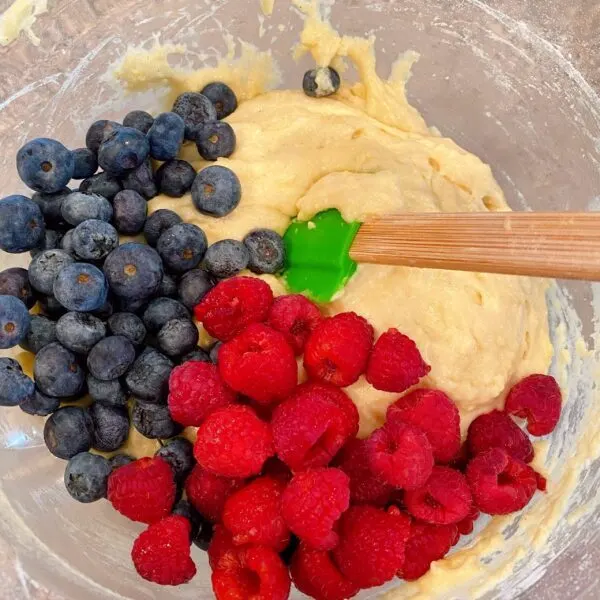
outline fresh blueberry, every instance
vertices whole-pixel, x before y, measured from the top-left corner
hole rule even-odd
[[[136,430],[144,436],[151,439],[168,439],[177,435],[182,431],[183,427],[172,420],[169,411],[168,406],[150,403],[139,400],[134,401],[132,413],[132,423]]]
[[[122,126],[118,122],[103,119],[95,122],[90,127],[86,135],[86,147],[93,152],[97,154],[102,143],[107,136]]]
[[[199,339],[199,333],[195,324],[190,319],[174,319],[167,322],[161,329],[158,334],[157,338],[159,349],[168,356],[173,357],[177,357],[189,352],[195,347]]]
[[[30,399],[34,396],[35,388],[34,383],[31,378],[24,374],[21,367],[17,361],[13,359],[5,357],[0,357],[0,406],[16,406]]]
[[[129,127],[137,129],[143,133],[146,134],[151,127],[155,119],[150,114],[145,111],[139,110],[135,110],[128,113],[123,120],[123,124],[125,127]]]
[[[194,308],[214,286],[214,282],[209,274],[204,269],[193,269],[183,275],[179,282],[178,289],[179,297],[181,301],[189,310],[193,310]]]
[[[28,308],[32,308],[36,301],[34,293],[30,285],[28,277],[28,272],[25,268],[13,267],[0,272],[0,295],[10,295],[20,299]]]
[[[87,354],[106,334],[106,327],[100,319],[87,313],[72,312],[68,312],[59,319],[56,324],[56,336],[58,340],[63,346],[72,351],[81,354]]]
[[[130,392],[144,401],[157,403],[165,401],[168,391],[168,383],[169,377],[174,366],[173,362],[161,353],[154,349],[148,347],[142,352],[128,372],[125,378],[126,385]]]
[[[145,310],[149,302],[149,298],[126,298],[117,296],[115,299],[116,305],[116,311],[121,312],[134,313],[139,315]]]
[[[184,139],[184,135],[185,125],[182,117],[174,112],[161,113],[156,117],[152,126],[148,132],[147,136],[150,148],[150,155],[154,159],[163,161],[175,158],[178,154]]]
[[[275,274],[283,269],[285,262],[285,249],[282,237],[277,232],[267,229],[256,229],[247,234],[244,239],[244,244],[249,252],[249,269],[255,273],[260,274]]]
[[[198,173],[193,183],[191,191],[193,203],[199,212],[215,217],[222,217],[232,212],[239,204],[241,197],[241,184],[235,173],[226,167],[216,165],[205,168]]]
[[[44,440],[50,452],[56,457],[67,460],[79,453],[88,451],[91,447],[93,438],[93,428],[92,421],[87,408],[69,406],[60,408],[51,415],[46,421],[44,429]]]
[[[170,298],[160,297],[150,302],[143,315],[143,321],[147,329],[150,333],[155,334],[169,321],[175,319],[185,319],[190,320],[190,313],[184,305],[176,300]]]
[[[160,286],[163,275],[163,267],[159,254],[146,244],[131,242],[120,246],[110,253],[107,257],[104,264],[104,271],[114,294],[125,298],[139,300],[149,297],[156,293]]]
[[[238,105],[237,97],[231,88],[226,84],[219,82],[208,83],[202,90],[201,93],[209,99],[215,107],[218,119],[220,120],[230,115],[237,109]]]
[[[31,260],[28,271],[29,282],[34,289],[40,293],[48,295],[53,293],[53,284],[58,274],[64,267],[74,263],[74,258],[62,250],[55,249],[53,250],[45,250]]]
[[[149,160],[142,163],[139,167],[130,171],[123,177],[122,181],[123,189],[135,191],[148,200],[153,198],[159,193],[155,182],[151,164]]]
[[[11,195],[0,200],[0,250],[10,253],[21,253],[36,248],[42,241],[45,229],[44,218],[41,210],[37,204],[25,196],[19,195]]]
[[[90,194],[96,194],[102,196],[111,202],[114,197],[123,187],[120,181],[116,178],[105,172],[100,172],[82,181],[79,187],[79,192]]]
[[[106,303],[108,292],[108,284],[104,275],[101,270],[94,266],[86,263],[74,263],[63,268],[58,274],[54,282],[53,290],[55,298],[66,308],[71,311],[86,312],[97,310]]]
[[[138,347],[142,345],[146,336],[146,328],[141,318],[132,313],[124,312],[119,312],[112,315],[108,320],[107,324],[112,335],[119,336],[123,336],[129,339],[134,346]]]
[[[125,127],[120,127],[107,136],[100,146],[98,153],[98,162],[103,170],[117,177],[125,175],[129,170],[137,168],[145,161],[149,154],[149,142],[145,135],[137,129]]]
[[[11,348],[21,343],[26,337],[30,329],[30,316],[27,308],[23,302],[14,296],[6,295],[0,295],[0,349],[6,349]]]
[[[26,337],[21,341],[20,346],[31,353],[36,354],[45,346],[56,341],[56,323],[52,320],[41,315],[31,315],[30,329]]]
[[[140,233],[143,229],[146,220],[147,210],[147,200],[134,190],[123,190],[116,195],[113,201],[113,206],[114,214],[113,221],[116,228],[119,233],[129,235]]]
[[[234,276],[247,267],[249,262],[249,252],[245,245],[237,240],[227,239],[215,243],[209,247],[205,255],[204,262],[204,268],[215,277],[220,278],[226,278]]]
[[[73,154],[62,144],[58,141],[46,138],[37,138],[26,143],[17,153],[17,170],[24,183],[36,191],[51,193],[61,190],[73,177],[75,161]]]
[[[190,540],[192,540],[197,536],[202,522],[209,523],[204,520],[198,511],[186,500],[179,500],[175,505],[172,511],[172,514],[186,518],[190,523],[191,527],[190,536]]]
[[[94,449],[107,452],[115,451],[123,445],[129,434],[129,430],[130,426],[128,412],[124,407],[110,406],[99,403],[94,403],[90,408],[90,415],[92,419],[93,427],[93,441],[92,445]]]
[[[56,341],[45,346],[36,354],[34,365],[34,378],[37,386],[42,393],[53,397],[66,398],[78,395],[82,391],[85,381],[85,375],[74,354]]]
[[[39,299],[39,303],[42,313],[48,317],[55,320],[67,312],[67,309],[52,295],[42,295]]]
[[[99,341],[91,350],[87,358],[87,366],[90,372],[94,377],[103,381],[109,381],[120,377],[125,374],[134,361],[136,353],[133,345],[127,337],[123,336],[109,336]]]
[[[30,255],[33,259],[42,252],[46,250],[50,250],[59,248],[62,240],[63,235],[55,230],[50,229],[46,229],[44,236],[40,244],[37,248],[30,250]]]
[[[113,300],[109,291],[109,295],[105,303],[99,308],[91,312],[92,315],[104,321],[110,317],[114,311]]]
[[[211,101],[205,95],[195,92],[185,92],[178,97],[175,102],[172,111],[177,114],[184,120],[185,126],[185,138],[194,141],[199,127],[205,123],[217,120],[217,112]]]
[[[216,342],[211,348],[209,354],[211,361],[215,364],[219,363],[218,362],[218,357],[219,351],[222,345],[222,342]]]
[[[204,518],[200,514],[200,520],[198,528],[198,531],[192,540],[193,544],[203,551],[207,553],[209,548],[213,537],[214,531],[214,527],[212,523],[208,520]]]
[[[196,146],[201,157],[206,160],[214,161],[221,157],[228,157],[235,151],[236,145],[236,136],[234,130],[227,122],[219,121],[205,123],[198,131],[196,139]]]
[[[87,148],[79,148],[72,151],[74,158],[74,166],[73,179],[85,179],[94,175],[98,168],[98,162],[96,153]]]
[[[73,236],[72,241],[73,249],[77,257],[84,260],[100,260],[104,258],[118,246],[119,242],[119,236],[117,230],[110,224],[104,221],[93,219],[89,219],[77,225],[73,231]]]
[[[118,379],[107,381],[99,380],[89,373],[86,380],[89,396],[96,402],[112,406],[126,407],[127,403],[127,399],[120,382]]]
[[[70,228],[64,235],[60,241],[59,248],[74,258],[76,257],[75,251],[73,246],[74,238],[73,239],[74,230]]]
[[[157,250],[165,266],[172,271],[178,273],[182,273],[198,266],[204,256],[207,249],[207,239],[204,231],[194,224],[190,223],[182,223],[173,226],[162,233],[157,244]]]
[[[19,406],[25,413],[36,416],[48,416],[57,410],[60,406],[61,400],[58,398],[45,395],[36,389],[33,395],[24,400]]]
[[[205,362],[211,362],[210,356],[200,347],[196,347],[195,349],[188,353],[183,356],[180,360],[181,364],[192,361]]]
[[[105,457],[87,452],[81,452],[72,457],[69,461],[65,470],[64,477],[64,484],[70,496],[79,502],[86,503],[94,502],[105,497],[107,492],[108,478],[111,472],[111,466],[109,462]]]
[[[182,221],[181,217],[173,211],[166,209],[158,209],[147,218],[144,228],[144,234],[147,242],[151,247],[156,247],[158,240],[162,233],[174,225],[181,223]]]
[[[156,172],[156,182],[160,193],[164,194],[171,197],[181,197],[189,191],[196,176],[196,172],[193,166],[186,161],[178,159],[172,159],[162,164]]]
[[[113,218],[113,209],[109,201],[103,196],[96,194],[88,194],[80,192],[73,192],[64,199],[61,209],[62,216],[71,226],[76,226],[84,221],[92,219],[108,222]]]
[[[177,283],[174,278],[167,274],[164,274],[161,284],[157,294],[161,297],[175,297],[177,294]]]
[[[330,67],[318,67],[308,71],[304,74],[303,81],[303,90],[307,96],[319,98],[329,96],[337,92],[341,83],[340,77],[337,71]]]
[[[111,471],[131,463],[136,459],[126,454],[119,453],[113,456],[109,459],[109,463],[111,467]]]
[[[31,200],[37,204],[42,212],[47,227],[63,230],[68,226],[63,219],[61,211],[63,200],[72,192],[67,186],[58,191],[53,193],[34,192]]]
[[[178,437],[171,440],[156,451],[155,456],[160,457],[167,461],[171,467],[174,473],[175,480],[179,482],[183,482],[195,465],[195,461],[193,451],[193,444],[184,438]]]

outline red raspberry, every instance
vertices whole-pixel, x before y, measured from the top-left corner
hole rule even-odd
[[[395,487],[405,489],[415,489],[424,485],[431,475],[434,464],[432,448],[425,433],[415,426],[399,421],[390,421],[383,427],[373,432],[367,441],[367,449],[372,470],[377,477]]]
[[[116,510],[131,520],[151,524],[156,522],[167,516],[171,511],[176,495],[176,487],[172,469],[166,461],[159,457],[151,458],[145,457],[125,465],[113,471],[108,479],[107,494],[108,499]]]
[[[474,504],[468,516],[457,524],[458,530],[459,535],[468,535],[472,533],[474,529],[474,524],[480,516],[480,511]]]
[[[555,379],[551,376],[535,374],[527,377],[515,385],[508,394],[505,405],[505,411],[512,415],[528,420],[527,428],[530,434],[536,436],[542,436],[551,433],[557,425],[560,418],[562,398],[560,389]]]
[[[134,543],[131,555],[136,570],[141,577],[151,582],[163,585],[180,585],[186,583],[192,579],[196,573],[196,567],[190,555],[190,543],[191,523],[183,516],[171,515],[151,525],[137,537]]]
[[[290,394],[297,384],[298,368],[293,350],[282,334],[265,325],[256,323],[248,326],[245,330],[230,341],[223,344],[219,351],[219,371],[225,383],[235,390],[261,404],[270,404],[280,401]]]
[[[474,501],[482,512],[493,515],[509,514],[520,510],[526,506],[533,496],[538,486],[538,482],[535,471],[529,466],[523,462],[510,456],[506,451],[500,448],[493,448],[485,452],[479,454],[469,462],[467,469],[467,478],[473,494]]]
[[[350,500],[349,477],[339,469],[331,468],[320,468],[296,474],[285,490],[282,497],[282,513],[285,521],[293,533],[311,548],[319,550],[330,550],[338,544],[338,536],[334,529],[342,513],[348,509]]]
[[[491,448],[497,447],[502,448],[515,458],[527,463],[531,462],[534,457],[534,449],[529,438],[507,414],[501,411],[495,410],[489,413],[481,415],[474,420],[469,427],[467,441],[471,455],[474,456]]]
[[[355,436],[358,431],[358,411],[348,396],[341,390],[329,384],[308,382],[298,387],[291,397],[275,408],[271,422],[275,446],[278,456],[293,470],[300,470],[312,467],[326,466],[349,438]]]
[[[367,381],[374,387],[379,390],[399,393],[418,383],[420,379],[429,373],[431,368],[423,359],[414,341],[401,333],[396,329],[392,328],[381,335],[374,345],[368,364],[366,374]]]
[[[235,545],[231,534],[224,526],[219,524],[214,527],[213,534],[208,550],[208,557],[210,566],[212,570],[216,569],[221,561],[228,562],[236,561],[239,547]]]
[[[290,531],[282,516],[282,494],[286,484],[279,480],[268,477],[260,477],[234,493],[227,499],[223,513],[223,524],[233,536],[233,544],[238,545],[250,544],[270,546],[280,553],[286,548],[290,539]]]
[[[357,381],[360,376],[365,370],[373,342],[373,327],[363,318],[353,312],[338,314],[323,321],[316,326],[310,335],[306,343],[304,353],[304,365],[311,379],[326,381],[339,387],[346,387]]]
[[[204,469],[200,465],[196,465],[188,477],[185,483],[185,490],[188,499],[191,503],[204,517],[213,522],[217,522],[221,520],[224,506],[227,499],[231,494],[243,486],[245,482],[243,479],[229,479],[215,475]]]
[[[297,355],[302,354],[307,340],[310,334],[323,319],[322,315],[318,307],[303,295],[296,294],[277,297],[274,301],[267,319],[267,324],[276,330],[284,334],[288,342],[292,347]]]
[[[262,322],[266,320],[273,300],[273,294],[268,284],[258,278],[248,277],[236,277],[220,281],[212,290],[210,290],[194,310],[196,319],[201,322],[208,333],[215,338],[224,341],[231,339],[251,323]]]
[[[402,397],[389,407],[387,413],[387,422],[398,420],[414,425],[425,432],[433,449],[434,459],[441,463],[448,463],[459,453],[461,440],[460,429],[460,417],[457,407],[448,396],[439,390],[425,389],[418,389]]]
[[[293,582],[299,591],[316,600],[345,600],[354,596],[360,591],[359,587],[344,577],[333,561],[329,552],[313,550],[301,543],[293,556],[290,569]]]
[[[448,467],[435,466],[432,475],[424,486],[416,490],[404,491],[404,502],[408,511],[415,517],[425,522],[437,525],[457,523],[461,521],[470,513],[473,503],[471,492],[465,476],[461,473]]]
[[[356,504],[371,504],[382,507],[389,503],[393,489],[392,486],[377,478],[371,469],[366,440],[351,438],[342,449],[333,463],[350,477],[350,485],[351,503]]]
[[[214,474],[232,478],[243,478],[258,474],[268,458],[274,454],[273,439],[269,425],[259,419],[253,410],[249,406],[233,405],[218,410],[209,415],[198,430],[194,451],[195,458],[203,467]]]
[[[390,580],[403,565],[405,544],[410,532],[410,518],[397,510],[391,513],[367,505],[351,507],[340,519],[339,531],[340,539],[339,545],[332,551],[334,560],[343,575],[362,588],[367,588],[381,585]]]
[[[236,399],[236,394],[224,384],[215,365],[208,363],[196,361],[189,361],[177,367],[172,371],[169,381],[169,391],[168,404],[170,413],[173,420],[186,426],[199,426],[208,415],[215,410],[234,403]]]
[[[442,559],[450,550],[457,535],[457,525],[434,525],[413,521],[411,525],[410,536],[406,544],[404,566],[398,571],[398,576],[408,581],[417,580],[429,570],[432,562]]]

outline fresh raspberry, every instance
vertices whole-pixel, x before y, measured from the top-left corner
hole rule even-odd
[[[189,361],[175,368],[170,374],[168,404],[170,413],[173,420],[186,426],[199,426],[208,415],[215,410],[234,403],[237,395],[223,383],[215,364],[196,361]]]
[[[212,412],[198,429],[194,452],[196,460],[206,469],[214,474],[232,478],[243,478],[258,474],[268,458],[274,454],[273,439],[269,425],[259,419],[250,406],[232,405]]]
[[[352,504],[371,504],[381,507],[385,506],[390,500],[393,489],[390,485],[379,479],[371,469],[366,440],[351,438],[335,458],[334,465],[346,473],[350,479],[350,495]]]
[[[460,417],[457,407],[448,396],[439,390],[427,389],[418,389],[402,397],[389,407],[387,413],[387,422],[398,420],[414,425],[425,432],[433,449],[434,459],[440,463],[447,463],[454,459],[459,452],[461,439],[460,432]]]
[[[392,328],[381,335],[376,342],[370,356],[366,373],[366,379],[373,387],[379,390],[399,393],[418,383],[420,379],[429,373],[431,368],[423,359],[414,341],[397,330]]]
[[[501,411],[495,410],[489,413],[481,415],[474,420],[469,427],[467,441],[471,455],[474,456],[491,448],[497,447],[502,448],[515,458],[527,463],[531,462],[534,457],[534,449],[529,438],[507,414]]]
[[[215,338],[224,341],[231,339],[251,323],[262,322],[266,320],[273,300],[273,294],[269,285],[260,279],[251,277],[235,277],[221,281],[205,295],[201,302],[194,309],[196,319],[201,322],[208,333]]]
[[[431,524],[440,525],[457,523],[464,519],[471,511],[473,502],[472,496],[465,476],[461,473],[448,467],[435,466],[431,476],[424,486],[416,490],[404,491],[404,502],[408,512],[418,519]]]
[[[429,570],[432,562],[442,559],[450,550],[457,535],[457,525],[433,525],[416,521],[411,522],[410,536],[405,546],[405,559],[403,567],[398,571],[398,576],[408,581],[417,580]]]
[[[291,393],[297,383],[298,369],[293,350],[282,334],[263,324],[256,323],[248,326],[244,331],[228,342],[224,343],[219,350],[219,371],[226,385],[261,404],[271,404],[282,400]]]
[[[476,505],[474,504],[469,514],[461,521],[457,523],[458,533],[461,535],[468,535],[472,533],[474,529],[474,524],[480,516],[480,512]]]
[[[432,448],[425,433],[415,426],[399,421],[390,421],[383,427],[373,432],[367,441],[367,449],[372,470],[377,477],[395,487],[409,490],[418,488],[424,485],[431,475],[434,464]]]
[[[302,354],[307,340],[310,334],[323,319],[322,315],[318,307],[303,295],[297,294],[279,296],[274,301],[267,319],[267,324],[284,335],[294,350],[296,355]]]
[[[141,577],[149,581],[162,585],[180,585],[186,583],[192,579],[196,573],[196,567],[190,555],[190,543],[191,523],[183,516],[171,515],[151,525],[137,537],[134,543],[131,555],[136,570]]]
[[[341,390],[330,384],[308,382],[298,387],[292,395],[274,410],[271,422],[275,446],[278,455],[291,469],[296,471],[312,467],[326,466],[345,443],[358,432],[358,411],[348,396]]]
[[[207,552],[210,566],[212,570],[216,569],[221,561],[226,562],[236,561],[239,547],[234,544],[231,534],[223,525],[219,524],[214,527],[213,535]]]
[[[288,545],[290,537],[290,531],[282,516],[282,494],[286,484],[279,480],[268,477],[260,477],[234,493],[227,499],[223,513],[223,524],[233,536],[233,544],[238,545],[250,544],[270,546],[278,552],[283,551]]]
[[[204,469],[200,465],[196,465],[188,477],[185,483],[185,490],[188,499],[191,503],[204,517],[213,522],[217,522],[221,520],[224,506],[227,499],[231,494],[242,487],[245,482],[243,479],[229,479],[215,475]]]
[[[339,469],[331,468],[320,468],[296,474],[285,490],[282,496],[282,513],[285,521],[293,533],[311,548],[319,550],[330,550],[338,544],[338,536],[334,529],[342,513],[348,509],[350,500],[349,477]]]
[[[510,456],[503,448],[493,448],[485,452],[479,454],[471,460],[467,468],[467,479],[472,491],[474,500],[476,504],[482,512],[492,515],[499,515],[512,513],[520,510],[526,506],[533,496],[538,486],[538,482],[535,471],[529,466],[523,462]]]
[[[338,314],[323,321],[316,326],[308,338],[304,352],[304,365],[309,376],[313,379],[328,382],[339,387],[346,387],[357,381],[360,376],[365,370],[373,342],[373,327],[363,318],[353,312]]]
[[[343,575],[362,589],[381,585],[393,578],[397,571],[401,569],[404,562],[405,544],[410,532],[410,518],[399,511],[389,513],[373,506],[353,506],[341,517],[339,527],[340,542],[332,552],[334,560]]]
[[[166,461],[159,457],[144,457],[114,470],[108,478],[107,497],[115,509],[122,514],[132,520],[150,524],[157,522],[169,514],[174,503],[176,494],[176,487],[172,469]]]
[[[508,394],[505,405],[505,411],[510,414],[528,420],[527,429],[531,435],[542,436],[551,433],[557,425],[560,418],[562,398],[560,389],[555,379],[551,376],[535,374],[527,377],[515,385]]]
[[[345,600],[354,596],[360,591],[359,587],[343,576],[333,561],[329,552],[313,550],[301,543],[293,556],[290,569],[293,582],[299,591],[316,600]]]
[[[292,473],[288,466],[275,456],[266,461],[262,471],[262,475],[271,477],[287,483],[292,479]]]

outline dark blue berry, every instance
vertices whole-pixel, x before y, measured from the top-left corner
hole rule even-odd
[[[76,256],[73,245],[74,240],[73,236],[74,230],[70,228],[64,235],[60,241],[59,248],[74,258],[76,258]]]
[[[232,212],[239,204],[241,197],[241,184],[235,173],[226,167],[216,165],[205,168],[198,173],[193,183],[191,191],[193,203],[199,212],[215,217],[222,217]]]
[[[250,258],[248,250],[244,244],[236,240],[226,239],[215,243],[208,248],[204,258],[204,268],[215,277],[220,278],[226,278],[234,276],[247,267]]]
[[[128,402],[120,382],[118,379],[107,381],[99,380],[89,373],[86,378],[88,391],[90,396],[95,402],[105,404],[111,406],[116,406],[125,407]]]
[[[146,336],[146,328],[141,318],[132,313],[124,312],[119,312],[112,315],[108,320],[107,324],[112,335],[119,336],[123,336],[129,339],[134,346],[138,347],[142,345]]]
[[[151,247],[156,247],[158,240],[162,233],[174,225],[181,223],[182,221],[181,217],[173,211],[166,209],[159,209],[150,215],[149,214],[144,227],[144,234],[147,242]]]
[[[34,396],[35,388],[34,383],[31,378],[24,374],[21,367],[17,361],[13,359],[5,357],[0,357],[0,406],[16,406],[30,399]]]
[[[211,348],[209,354],[211,361],[215,364],[219,363],[218,362],[218,357],[219,351],[222,345],[222,342],[216,342]]]
[[[285,249],[282,237],[277,232],[267,229],[256,229],[247,234],[244,239],[244,243],[249,252],[249,269],[255,273],[260,274],[275,274],[283,269],[285,262]]]
[[[82,181],[79,187],[79,191],[88,194],[96,194],[104,197],[108,200],[111,201],[114,197],[123,187],[120,181],[116,178],[105,172],[101,172],[93,176]]]
[[[88,452],[81,452],[70,459],[65,470],[64,477],[64,483],[67,490],[71,497],[82,503],[91,503],[106,497],[108,478],[112,469],[108,460],[102,456]]]
[[[145,244],[130,242],[120,246],[108,255],[104,264],[104,271],[114,294],[129,299],[140,300],[151,296],[156,293],[160,286],[163,275],[163,266],[159,255],[154,249]]]
[[[98,318],[90,314],[75,312],[69,312],[59,318],[56,324],[56,338],[63,346],[72,351],[81,354],[87,354],[106,334],[106,328],[103,322]]]
[[[25,268],[13,267],[0,272],[0,295],[10,295],[20,299],[29,309],[35,304],[36,300],[33,290],[31,288],[28,277],[28,272]]]
[[[103,381],[108,381],[116,379],[124,375],[133,363],[136,355],[134,346],[129,339],[124,336],[109,336],[99,341],[90,351],[87,358],[87,366],[90,372],[94,377]]]
[[[235,151],[236,145],[236,136],[234,130],[227,122],[219,121],[204,124],[199,130],[196,139],[196,146],[201,157],[206,160],[214,161],[221,157],[228,157]]]
[[[98,162],[103,170],[117,177],[125,175],[129,170],[137,168],[145,161],[149,154],[149,142],[145,135],[137,129],[126,127],[120,127],[107,136],[100,146],[98,153]]]
[[[115,451],[123,445],[129,434],[129,430],[130,426],[128,412],[124,407],[110,406],[99,403],[94,403],[90,408],[90,415],[92,419],[93,427],[93,441],[92,445],[94,449],[107,452]]]
[[[167,322],[161,329],[158,334],[157,339],[159,349],[168,356],[173,357],[177,357],[189,352],[195,347],[199,339],[199,333],[195,324],[190,319],[174,319]]]
[[[113,201],[113,208],[114,212],[113,221],[116,228],[119,233],[127,235],[133,235],[142,231],[146,220],[147,210],[147,200],[134,190],[123,190],[116,195]]]
[[[158,295],[162,297],[175,297],[177,294],[177,283],[174,278],[166,274],[165,273],[162,280],[161,285],[158,291]]]
[[[78,395],[82,391],[85,381],[85,375],[74,354],[56,341],[45,346],[36,354],[34,365],[34,378],[37,386],[41,392],[47,395],[62,398],[66,398]]]
[[[204,256],[207,249],[207,239],[204,231],[197,226],[191,223],[182,223],[173,226],[164,232],[160,237],[157,244],[157,250],[166,268],[176,273],[182,273],[198,266]]]
[[[214,282],[210,275],[203,269],[193,269],[184,274],[179,281],[178,290],[180,300],[189,310],[193,310],[194,308],[214,286]]]
[[[30,329],[30,316],[27,308],[23,302],[14,296],[4,295],[0,295],[0,349],[6,349],[11,348],[21,343],[26,337]]]
[[[74,258],[63,250],[55,249],[53,250],[45,250],[31,260],[28,271],[29,282],[34,289],[43,294],[49,295],[53,293],[53,284],[59,272],[66,266],[75,263]]]
[[[58,398],[45,395],[36,389],[33,395],[29,397],[18,405],[25,413],[36,416],[48,416],[57,410],[60,406],[61,400]]]
[[[132,413],[132,423],[136,430],[144,436],[151,439],[168,439],[177,435],[182,431],[183,427],[172,420],[169,411],[168,406],[164,405],[150,403],[139,400],[134,401]]]
[[[149,200],[155,197],[158,193],[157,185],[154,180],[154,176],[151,165],[149,160],[142,163],[139,167],[129,172],[123,177],[122,182],[123,189],[132,190],[137,192],[146,199]]]
[[[304,74],[303,81],[303,89],[306,95],[317,98],[329,96],[337,92],[341,83],[340,77],[337,71],[330,67],[318,67],[308,71]]]
[[[125,378],[126,385],[130,392],[144,401],[157,403],[165,401],[168,391],[168,383],[169,377],[174,366],[173,362],[164,355],[153,348],[147,347],[136,360],[128,372]]]
[[[67,460],[79,453],[88,451],[91,447],[93,436],[93,425],[87,408],[69,406],[60,408],[51,415],[46,421],[44,429],[44,440],[50,452],[56,457]]]
[[[104,197],[97,194],[89,194],[81,192],[73,192],[64,199],[62,204],[61,211],[63,217],[70,225],[75,226],[87,220],[99,220],[109,222],[113,216],[113,210],[109,201]]]
[[[194,141],[199,127],[205,123],[217,120],[217,112],[211,101],[205,95],[195,92],[185,92],[178,97],[175,102],[172,111],[177,114],[184,120],[185,126],[185,138]]]
[[[63,235],[56,231],[51,229],[46,229],[45,234],[40,244],[37,248],[30,250],[30,256],[34,258],[39,255],[42,251],[47,250],[56,249],[60,247],[60,243],[62,239]]]
[[[45,346],[56,341],[56,323],[52,320],[41,315],[31,315],[30,328],[28,333],[25,338],[21,341],[20,346],[31,353],[36,354]]]
[[[55,228],[63,231],[67,225],[64,220],[61,210],[63,201],[72,191],[67,187],[65,187],[54,193],[49,193],[35,192],[32,197],[32,201],[36,203],[41,209],[46,225],[51,228]]]
[[[38,205],[27,197],[20,195],[12,195],[0,200],[0,250],[10,253],[21,253],[36,248],[43,240],[45,229],[43,214]]]
[[[136,459],[128,455],[120,453],[113,456],[109,459],[109,463],[111,467],[111,471],[131,463]]]
[[[53,290],[55,298],[66,308],[71,311],[86,312],[97,310],[106,303],[108,292],[108,284],[104,275],[101,270],[94,266],[86,263],[74,263],[63,268],[58,274],[54,282]]]
[[[137,129],[143,133],[146,134],[151,127],[155,119],[150,114],[145,111],[139,110],[135,110],[128,113],[123,120],[123,125],[126,127],[131,127]]]
[[[196,176],[196,172],[193,166],[186,161],[178,159],[172,159],[162,164],[156,172],[156,182],[160,193],[164,194],[171,197],[181,197],[189,191]]]
[[[26,143],[17,153],[17,169],[23,182],[31,188],[37,191],[51,193],[61,190],[73,177],[75,161],[72,152],[58,141],[46,138],[37,138]]]
[[[149,298],[126,298],[117,296],[115,299],[116,303],[116,309],[119,312],[125,312],[130,313],[141,314],[146,308],[149,302]]]
[[[178,154],[184,139],[184,135],[185,125],[182,117],[173,112],[161,113],[156,117],[152,126],[148,132],[147,136],[150,148],[150,156],[157,160],[169,160],[175,158]]]
[[[143,315],[143,321],[147,329],[150,333],[155,334],[169,321],[175,319],[190,319],[190,314],[184,305],[176,300],[169,298],[162,297],[151,300]]]
[[[98,162],[96,153],[87,148],[80,148],[73,150],[74,164],[73,179],[85,179],[94,175],[98,168]]]
[[[196,347],[195,349],[188,353],[183,356],[180,361],[181,364],[191,361],[206,362],[211,362],[210,356],[200,347]]]
[[[122,126],[118,122],[103,119],[95,122],[91,125],[86,134],[86,147],[96,154],[97,154],[101,144],[107,136]]]
[[[238,105],[237,97],[231,88],[225,84],[220,82],[215,82],[207,84],[202,90],[201,93],[207,97],[215,107],[218,120],[222,119],[230,115],[237,109]]]
[[[172,511],[173,515],[181,516],[187,519],[191,523],[190,540],[194,539],[198,533],[200,525],[203,519],[196,509],[186,500],[179,500],[175,505]]]
[[[77,225],[73,231],[72,244],[73,249],[77,257],[84,260],[100,260],[104,258],[118,246],[119,242],[119,236],[117,230],[110,224],[104,221],[93,219],[89,219]]]
[[[67,310],[54,296],[50,295],[42,295],[39,299],[39,304],[43,314],[53,319],[57,319],[61,316],[67,312]]]
[[[180,482],[184,481],[195,465],[195,461],[193,451],[193,444],[184,438],[179,437],[171,440],[156,451],[155,456],[160,457],[167,461],[171,467],[176,481]]]
[[[109,291],[109,295],[105,303],[99,308],[89,313],[97,317],[102,320],[106,320],[112,315],[114,311],[113,300]]]

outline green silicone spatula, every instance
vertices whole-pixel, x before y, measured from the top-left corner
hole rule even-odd
[[[344,221],[339,211],[332,209],[320,213],[308,222],[293,221],[284,235],[287,258],[284,278],[290,291],[305,294],[318,302],[328,302],[340,291],[356,271],[358,263],[365,263],[531,276],[600,281],[600,213],[566,213],[498,212],[446,214],[442,213],[408,213],[374,218],[362,223]]]

